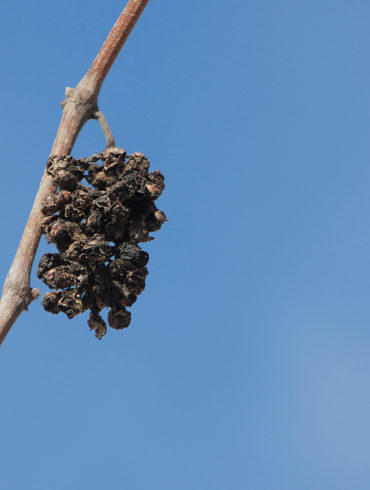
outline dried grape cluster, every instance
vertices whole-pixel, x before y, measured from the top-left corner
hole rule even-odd
[[[150,162],[142,153],[135,153],[127,156],[125,150],[118,148],[109,148],[88,158],[76,159],[68,155],[50,157],[46,169],[58,191],[43,202],[42,211],[44,215],[42,230],[48,242],[54,244],[60,253],[47,253],[40,259],[37,276],[54,291],[45,294],[42,303],[45,310],[52,313],[64,312],[70,319],[88,309],[92,310],[87,324],[100,340],[106,332],[106,324],[99,312],[105,307],[109,307],[108,322],[113,329],[122,329],[129,326],[131,314],[126,308],[131,306],[145,287],[145,279],[148,272],[146,265],[150,256],[137,245],[152,239],[149,233],[158,230],[166,220],[165,214],[156,208],[154,202],[164,190],[164,179],[160,171],[148,172]],[[83,178],[90,186],[82,184]]]

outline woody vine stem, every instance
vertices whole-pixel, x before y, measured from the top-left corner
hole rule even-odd
[[[99,111],[97,103],[99,92],[103,82],[119,52],[149,0],[129,0],[89,69],[75,88],[66,87],[66,98],[62,104],[63,112],[61,121],[49,156],[56,155],[70,154],[77,137],[84,124],[90,119],[97,119],[105,135],[107,146],[114,146],[114,139],[103,114]],[[33,206],[20,243],[14,259],[4,284],[0,305],[0,344],[2,343],[10,329],[20,314],[27,309],[30,303],[39,296],[40,291],[30,287],[30,275],[33,262],[41,236],[41,225],[42,215],[41,210],[42,202],[55,191],[51,178],[44,172]]]

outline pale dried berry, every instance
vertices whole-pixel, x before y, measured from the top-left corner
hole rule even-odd
[[[58,210],[58,207],[56,201],[57,196],[56,195],[53,195],[49,196],[43,201],[41,210],[44,215],[47,216],[55,214]]]
[[[63,209],[65,206],[67,204],[71,201],[72,197],[72,193],[69,191],[65,190],[61,190],[55,197],[56,197],[56,204],[58,209]]]
[[[136,294],[130,290],[128,286],[124,282],[120,282],[113,279],[112,284],[113,288],[112,289],[114,304],[119,305],[124,307],[131,306],[134,304],[137,298]]]
[[[56,174],[56,182],[60,189],[65,190],[73,191],[77,186],[78,180],[75,175],[71,172],[64,170],[59,170]]]
[[[147,172],[149,168],[149,161],[146,156],[141,153],[137,152],[130,155],[129,154],[128,160],[125,166],[125,172],[136,171],[137,171],[144,175],[148,173]]]
[[[37,273],[38,278],[41,279],[46,272],[53,268],[59,266],[62,262],[62,258],[61,260],[60,254],[54,253],[48,253],[44,255],[43,255],[39,263]]]
[[[107,148],[103,153],[102,159],[104,172],[108,174],[112,174],[117,175],[122,173],[124,166],[126,154],[125,150],[118,148]]]
[[[138,295],[145,289],[145,281],[148,271],[146,267],[132,271],[127,272],[126,280],[126,284],[128,288],[133,294]]]
[[[74,222],[78,222],[82,221],[85,217],[85,213],[83,211],[72,204],[67,204],[64,209],[64,217],[69,220]]]
[[[95,336],[100,340],[105,335],[107,330],[105,321],[102,318],[98,313],[90,313],[89,319],[88,321],[88,325],[90,329],[95,331]]]
[[[149,214],[146,218],[146,225],[147,229],[149,232],[153,232],[159,230],[163,224],[167,221],[167,219],[165,215],[162,211],[158,210],[157,210],[153,213]]]
[[[58,303],[59,309],[67,315],[70,320],[75,316],[81,313],[86,309],[83,304],[76,290],[70,289],[62,291],[61,297]]]
[[[131,313],[122,308],[123,309],[116,311],[118,310],[111,309],[108,314],[108,321],[111,328],[118,330],[126,328],[129,326],[131,319]]]
[[[58,304],[61,297],[62,293],[61,291],[58,291],[54,292],[50,292],[45,294],[43,299],[41,303],[45,310],[51,313],[56,314],[60,312],[59,304]]]
[[[148,253],[144,251],[139,247],[136,244],[124,242],[117,247],[117,255],[121,260],[128,261],[135,268],[139,268],[144,266],[148,263],[149,257]]]
[[[75,281],[75,276],[71,273],[66,265],[62,265],[48,270],[43,276],[43,280],[50,288],[55,289],[62,289],[73,286]]]

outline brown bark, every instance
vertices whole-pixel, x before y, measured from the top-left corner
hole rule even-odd
[[[113,137],[108,129],[104,116],[98,111],[97,104],[98,95],[102,84],[120,50],[149,0],[129,0],[88,71],[74,89],[67,87],[66,92],[66,98],[63,104],[63,114],[50,155],[69,154],[83,125],[90,119],[96,118],[101,125],[107,140],[107,145],[114,143]],[[0,305],[0,345],[18,317],[40,293],[37,289],[30,288],[30,273],[41,235],[41,222],[42,218],[41,207],[43,201],[55,191],[49,176],[44,172],[32,209],[16,254],[4,284]]]

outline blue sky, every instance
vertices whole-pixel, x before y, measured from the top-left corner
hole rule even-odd
[[[86,314],[71,320],[44,312],[38,300],[20,317],[1,348],[2,391],[0,452],[2,489],[11,490],[107,489],[216,490],[367,490],[370,485],[370,462],[369,195],[369,3],[363,0],[241,1],[176,2],[165,0],[148,5],[102,87],[99,103],[111,126],[118,145],[130,152],[141,151],[166,175],[166,189],[158,203],[170,220],[145,248],[150,254],[147,288],[132,309],[132,326],[124,332],[110,331],[99,343],[86,327]],[[84,74],[124,5],[118,1],[64,1],[14,2],[2,0],[0,37],[2,113],[1,121],[2,174],[0,199],[2,227],[0,274],[3,282],[18,244],[58,126],[65,86],[74,86]],[[84,157],[103,148],[105,141],[95,121],[89,121],[79,137],[72,154]],[[42,241],[36,260],[52,248]],[[32,286],[47,291],[33,272]]]

